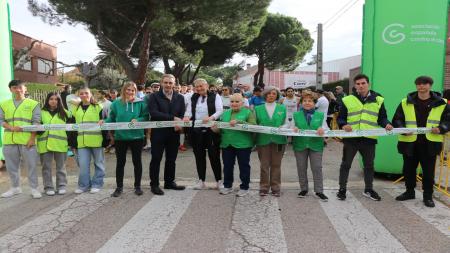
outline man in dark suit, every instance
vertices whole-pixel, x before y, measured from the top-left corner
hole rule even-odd
[[[185,186],[180,186],[175,183],[175,163],[177,156],[180,139],[180,135],[181,127],[176,127],[172,128],[156,128],[151,130],[151,152],[152,158],[150,164],[150,180],[151,192],[157,195],[163,195],[164,193],[159,186],[159,178],[160,164],[164,151],[166,152],[166,157],[164,173],[164,189],[185,190]],[[185,111],[185,104],[184,97],[178,93],[173,91],[173,87],[176,81],[174,75],[166,74],[162,76],[160,83],[162,87],[158,92],[152,93],[148,99],[148,105],[151,121],[181,121]]]

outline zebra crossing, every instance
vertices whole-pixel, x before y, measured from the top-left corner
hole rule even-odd
[[[0,252],[206,252],[450,252],[450,208],[436,201],[436,209],[424,208],[420,198],[410,201],[398,202],[393,199],[402,189],[378,189],[383,201],[376,202],[363,197],[358,189],[349,190],[346,202],[335,199],[336,190],[331,189],[324,191],[331,199],[327,202],[322,202],[312,196],[302,199],[297,198],[297,190],[287,188],[279,199],[271,196],[260,197],[255,189],[248,195],[241,198],[231,195],[223,196],[214,190],[197,191],[189,189],[182,191],[167,191],[165,196],[154,196],[149,193],[139,197],[128,190],[119,198],[110,198],[111,190],[104,190],[97,194],[87,194],[46,197],[36,202],[24,196],[0,200]],[[14,213],[23,220],[12,218]],[[33,205],[40,206],[33,210]]]

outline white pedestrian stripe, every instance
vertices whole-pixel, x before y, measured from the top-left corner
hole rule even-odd
[[[337,200],[335,196],[337,191],[328,190],[325,191],[326,195],[331,196],[329,202],[321,202],[322,207],[331,222],[337,233],[349,252],[367,253],[372,252],[396,252],[394,253],[408,252],[400,242],[350,193],[351,192],[347,192],[347,199],[344,201]]]
[[[232,221],[230,234],[228,240],[227,252],[239,253],[244,252],[273,252],[280,253],[287,252],[287,246],[284,234],[277,198],[269,196],[265,197],[260,197],[256,191],[251,191],[249,195],[241,198],[237,197]]]
[[[9,233],[0,238],[0,249],[10,252],[40,252],[43,247],[57,238],[62,234],[67,231],[83,219],[88,216],[109,201],[110,192],[104,190],[96,194],[91,194],[87,193],[76,196],[76,197],[65,202],[59,206],[38,217]]]
[[[97,251],[98,253],[123,252],[159,252],[163,247],[172,232],[185,212],[197,191],[189,190],[183,191],[166,191],[164,196],[155,196],[141,209],[108,241]]]
[[[448,237],[450,237],[450,209],[438,201],[434,201],[435,203],[435,208],[431,208],[424,206],[422,197],[423,193],[416,190],[415,195],[417,199],[405,201],[400,202],[410,210],[430,224],[432,225],[442,233]],[[391,196],[395,197],[399,195],[404,192],[404,189],[386,189],[385,191],[389,193]]]

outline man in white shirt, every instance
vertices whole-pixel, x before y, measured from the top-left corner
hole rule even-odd
[[[329,103],[328,99],[323,95],[323,90],[319,90],[321,89],[315,91],[318,97],[316,105],[316,110],[325,114],[323,115],[327,115],[328,111]],[[329,129],[329,128],[326,121],[326,117],[325,116],[323,121],[322,128],[325,129]]]
[[[191,128],[190,134],[192,147],[194,152],[199,180],[193,188],[200,190],[206,188],[205,184],[206,174],[206,148],[208,151],[208,155],[210,162],[217,184],[218,190],[221,186],[221,181],[222,177],[220,155],[220,135],[214,132],[209,128]],[[201,120],[205,123],[210,121],[219,119],[223,111],[223,106],[221,97],[217,94],[208,91],[208,82],[204,79],[197,79],[194,82],[196,92],[192,96],[187,102],[186,111],[184,117],[184,121],[190,121]]]

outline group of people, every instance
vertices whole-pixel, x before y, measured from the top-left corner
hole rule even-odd
[[[309,190],[307,173],[308,159],[313,176],[315,196],[324,201],[329,200],[323,190],[322,160],[324,145],[323,135],[327,126],[327,119],[329,115],[330,95],[320,91],[316,94],[308,90],[302,92],[299,98],[291,87],[286,89],[284,97],[276,87],[256,88],[248,101],[248,90],[231,92],[231,87],[223,87],[220,93],[210,89],[206,79],[195,79],[191,92],[187,92],[187,86],[177,85],[174,75],[164,74],[159,82],[151,86],[152,91],[148,91],[132,82],[125,83],[117,97],[107,107],[107,114],[101,103],[97,102],[88,87],[78,90],[79,103],[68,110],[64,108],[62,96],[54,92],[49,93],[41,109],[35,100],[25,98],[26,84],[16,79],[8,83],[14,98],[0,103],[0,123],[5,129],[3,140],[3,150],[12,187],[1,197],[10,197],[20,193],[19,172],[21,157],[28,164],[28,176],[32,197],[39,199],[42,195],[38,189],[37,158],[41,159],[45,195],[65,194],[67,182],[65,168],[68,149],[74,153],[79,167],[78,186],[74,193],[80,194],[85,192],[96,193],[102,189],[105,172],[104,147],[114,145],[116,158],[116,189],[111,196],[116,197],[122,195],[124,171],[128,149],[130,149],[134,170],[134,193],[141,196],[142,161],[141,157],[147,131],[140,129],[105,131],[71,131],[51,130],[40,132],[23,132],[22,127],[28,125],[76,123],[96,123],[156,121],[191,121],[200,120],[206,123],[213,121],[229,122],[231,126],[242,123],[299,130],[316,130],[318,137],[293,136],[291,140],[297,166],[300,189],[298,197],[307,197]],[[256,147],[260,164],[259,195],[281,197],[281,166],[288,140],[286,136],[226,129],[199,127],[184,128],[177,127],[155,128],[149,131],[151,146],[150,179],[151,192],[156,195],[164,195],[159,176],[162,158],[165,152],[163,189],[184,190],[185,186],[178,185],[175,181],[176,161],[182,132],[188,132],[195,157],[198,179],[192,189],[205,190],[207,154],[214,174],[217,188],[222,195],[233,193],[233,171],[237,160],[241,184],[236,194],[241,197],[248,194],[251,173],[250,158],[252,150]],[[430,77],[420,76],[415,80],[416,90],[405,97],[399,105],[392,120],[388,119],[382,95],[370,89],[369,78],[361,73],[354,78],[355,94],[334,98],[338,109],[337,125],[348,132],[382,127],[389,131],[396,127],[428,127],[433,131],[424,135],[399,135],[398,150],[403,156],[406,191],[395,199],[402,201],[415,198],[416,170],[420,162],[423,175],[423,203],[429,207],[435,207],[432,197],[434,181],[434,169],[436,157],[441,151],[444,134],[449,130],[450,108],[439,93],[431,91],[433,81]],[[357,152],[362,155],[365,187],[363,195],[375,201],[382,200],[373,187],[376,137],[343,138],[343,155],[340,169],[338,199],[345,200],[350,167]],[[54,159],[56,166],[56,186],[52,180],[52,165]],[[91,158],[94,162],[94,174],[91,176]]]

